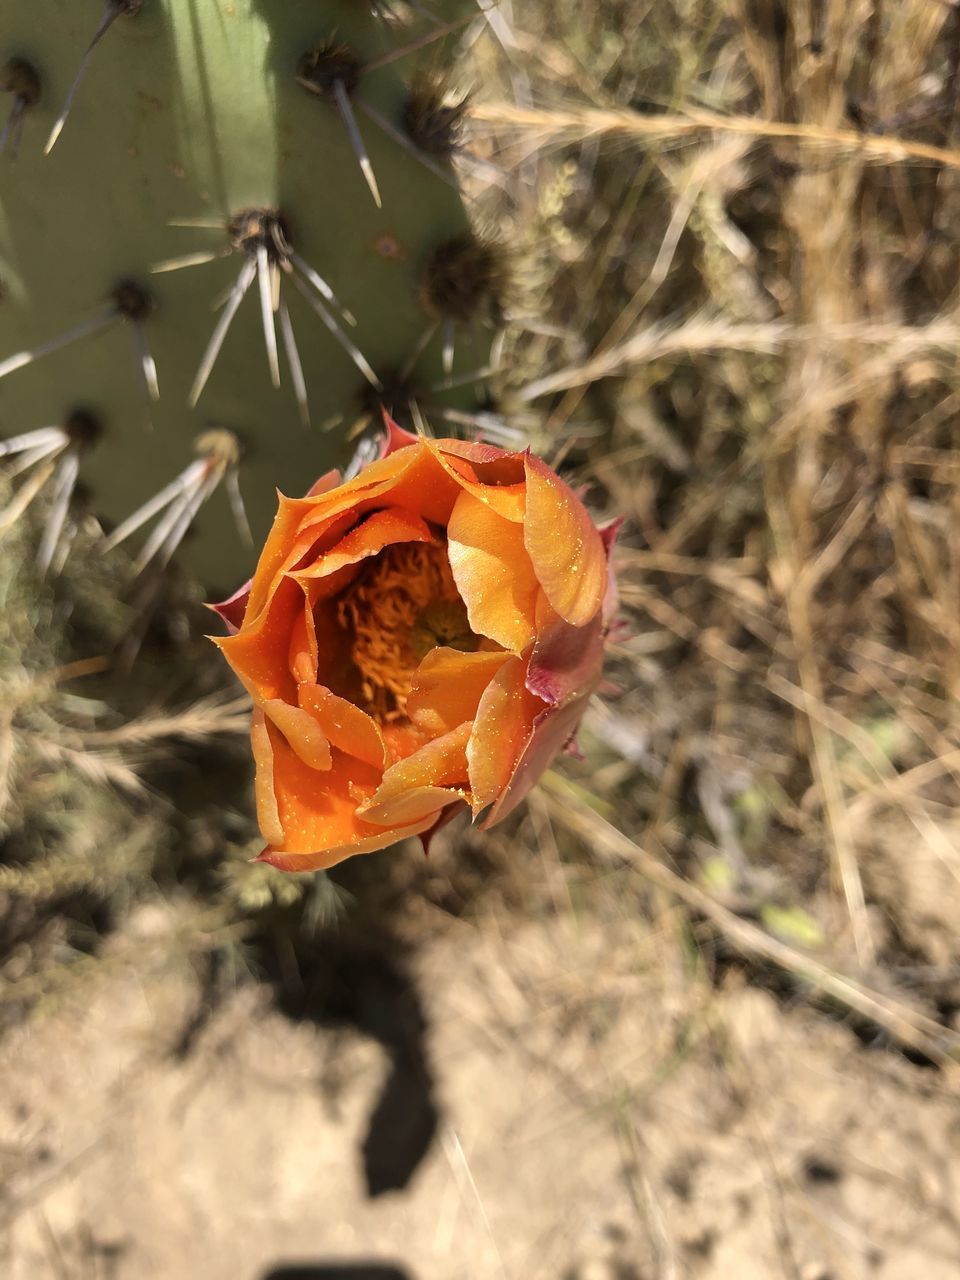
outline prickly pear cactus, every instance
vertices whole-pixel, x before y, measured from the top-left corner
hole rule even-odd
[[[88,502],[117,540],[135,537],[141,564],[184,556],[212,590],[228,588],[253,565],[247,519],[255,541],[264,535],[275,509],[275,490],[301,494],[322,471],[345,460],[356,436],[385,403],[401,420],[461,415],[477,404],[478,384],[467,375],[485,364],[502,291],[502,257],[470,230],[451,164],[462,108],[438,90],[435,76],[464,12],[478,14],[473,4],[389,4],[365,0],[87,0],[5,0],[0,15],[0,464],[20,475],[19,507],[43,490],[49,506],[38,554],[45,569],[63,559],[78,502]]]

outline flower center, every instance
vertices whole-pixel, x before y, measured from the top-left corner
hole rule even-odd
[[[480,640],[470,629],[465,606],[452,578],[445,544],[406,543],[389,546],[361,572],[337,603],[337,623],[352,636],[351,657],[360,675],[362,695],[369,711],[381,722],[402,718],[416,667],[429,651],[440,644],[472,652]]]

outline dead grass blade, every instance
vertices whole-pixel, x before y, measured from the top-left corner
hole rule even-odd
[[[960,150],[875,134],[865,134],[853,130],[719,113],[691,107],[682,114],[669,113],[646,115],[630,110],[589,107],[558,109],[527,108],[504,102],[475,103],[471,107],[470,118],[482,124],[535,135],[541,148],[607,136],[624,141],[659,140],[664,142],[692,140],[712,134],[729,134],[759,140],[793,141],[826,154],[844,153],[873,164],[921,163],[960,169]]]
[[[768,354],[787,348],[819,343],[838,346],[847,343],[882,349],[878,367],[884,373],[925,352],[955,350],[960,341],[960,326],[943,318],[921,326],[859,321],[797,325],[781,320],[739,324],[707,314],[698,314],[687,320],[650,326],[634,333],[628,339],[579,364],[547,374],[515,392],[517,401],[524,404],[543,396],[578,387],[671,357],[732,352]],[[839,393],[843,400],[870,378],[870,369],[861,369],[856,376],[863,381],[852,387],[845,382]]]
[[[565,790],[555,777],[548,777],[544,784],[549,792],[552,815],[579,836],[602,862],[628,866],[656,886],[676,897],[694,912],[707,918],[733,946],[746,956],[766,962],[790,974],[857,1015],[883,1028],[894,1040],[944,1067],[960,1063],[960,1035],[899,1000],[874,990],[853,977],[834,970],[818,960],[771,936],[756,924],[735,914],[698,886],[676,874],[653,853],[642,847]]]
[[[249,730],[250,700],[246,695],[224,697],[219,694],[198,700],[181,711],[142,716],[116,728],[83,732],[79,737],[85,747],[94,748],[142,745],[173,737],[199,740],[223,734],[246,734]]]

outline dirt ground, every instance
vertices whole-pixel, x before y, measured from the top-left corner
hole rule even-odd
[[[113,963],[100,964],[84,994],[22,1025],[2,1043],[0,1271],[9,1280],[452,1280],[658,1280],[663,1276],[706,1280],[954,1280],[960,1273],[960,1108],[949,1076],[874,1046],[800,1001],[784,1004],[731,968],[718,986],[686,970],[648,925],[581,918],[572,910],[542,921],[454,923],[402,963],[386,956],[362,961],[361,995],[379,1019],[405,1006],[402,1030],[373,1037],[354,1027],[291,1019],[277,1010],[263,984],[242,983],[188,1042],[183,1035],[196,1010],[196,983],[184,966],[150,960],[149,939],[168,924],[157,907],[136,916]]]

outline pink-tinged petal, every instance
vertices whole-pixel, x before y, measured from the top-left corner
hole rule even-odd
[[[575,699],[562,706],[548,708],[535,718],[529,739],[520,754],[509,780],[481,825],[482,829],[488,829],[506,817],[525,797],[576,732],[588,702],[588,697]]]
[[[438,647],[427,654],[417,669],[406,705],[407,714],[416,727],[428,738],[439,737],[476,716],[482,694],[509,655],[502,651],[463,652],[448,647]]]
[[[304,496],[309,498],[322,496],[338,486],[341,482],[341,475],[338,470],[334,469],[329,471],[317,479]]]
[[[329,514],[317,509],[316,503],[327,499],[289,499],[278,493],[278,510],[253,577],[245,622],[254,622],[270,600],[287,570],[299,566],[309,554],[334,544],[358,518],[352,510],[338,509]]]
[[[618,517],[598,529],[607,558],[607,584],[602,607],[602,613],[604,624],[609,630],[612,626],[619,606],[619,595],[613,558],[616,542],[625,521],[625,517]]]
[[[465,490],[456,500],[448,526],[448,555],[455,584],[466,606],[472,631],[516,652],[522,651],[535,635],[535,612],[539,585],[524,544],[524,526],[508,521]]]
[[[332,767],[331,746],[317,719],[306,710],[277,699],[269,699],[262,702],[262,711],[283,736],[287,743],[303,763],[315,770],[326,771]]]
[[[380,553],[385,547],[396,543],[417,542],[435,542],[434,536],[425,522],[417,516],[402,508],[388,508],[374,512],[364,521],[352,529],[333,547],[322,555],[309,567],[292,572],[290,576],[303,580],[327,577],[356,564],[361,560]]]
[[[430,442],[447,457],[462,459],[471,465],[471,474],[482,483],[490,485],[512,485],[525,483],[524,452],[511,451],[486,443],[446,438],[434,440]]]
[[[219,615],[226,625],[230,635],[236,634],[242,626],[250,594],[252,579],[250,579],[231,596],[225,600],[218,603],[207,604],[206,607]]]
[[[472,725],[468,722],[428,743],[411,755],[388,768],[376,793],[360,807],[359,812],[365,820],[395,827],[436,818],[443,807],[449,803],[468,799],[466,788],[468,770],[466,751]]]
[[[545,463],[531,455],[526,455],[527,501],[524,525],[526,547],[538,579],[551,605],[568,622],[576,626],[586,625],[600,610],[607,584],[607,562],[601,538],[586,509],[573,492]]]
[[[373,718],[353,703],[332,693],[328,688],[317,684],[304,684],[298,688],[298,699],[301,707],[313,716],[332,746],[382,771],[387,763],[386,748],[382,733]]]
[[[527,688],[527,659],[519,657],[509,657],[490,683],[481,698],[466,752],[474,813],[495,802],[508,785],[517,764],[531,737],[535,720],[544,710],[544,702]]]
[[[526,680],[527,688],[551,705],[563,704],[576,697],[582,697],[595,689],[602,673],[604,642],[604,623],[599,613],[584,627],[574,627],[565,621],[542,598],[537,613],[537,638],[530,661]]]
[[[420,838],[425,858],[429,856],[430,850],[434,839],[440,831],[461,814],[469,809],[469,805],[465,801],[448,805],[432,825],[420,834]]]
[[[274,755],[264,713],[255,707],[251,719],[251,743],[255,764],[255,794],[258,824],[263,835],[269,842],[280,845],[284,842],[284,834],[280,819],[274,786]]]
[[[382,419],[386,435],[381,439],[380,452],[380,458],[388,457],[402,449],[422,443],[421,437],[407,431],[399,426],[385,408],[381,406]]]
[[[468,756],[471,762],[471,782],[475,795],[475,812],[486,803],[494,805],[483,824],[486,829],[505,817],[525,797],[559,753],[570,748],[589,699],[601,679],[603,657],[603,619],[598,615],[584,627],[574,627],[565,621],[542,599],[537,610],[538,636],[525,669],[503,673],[505,689],[494,693],[495,680],[486,705],[482,702]],[[510,707],[501,708],[505,692],[513,698]],[[521,680],[529,701],[524,702],[518,688]],[[496,756],[497,742],[504,741],[502,753]]]

